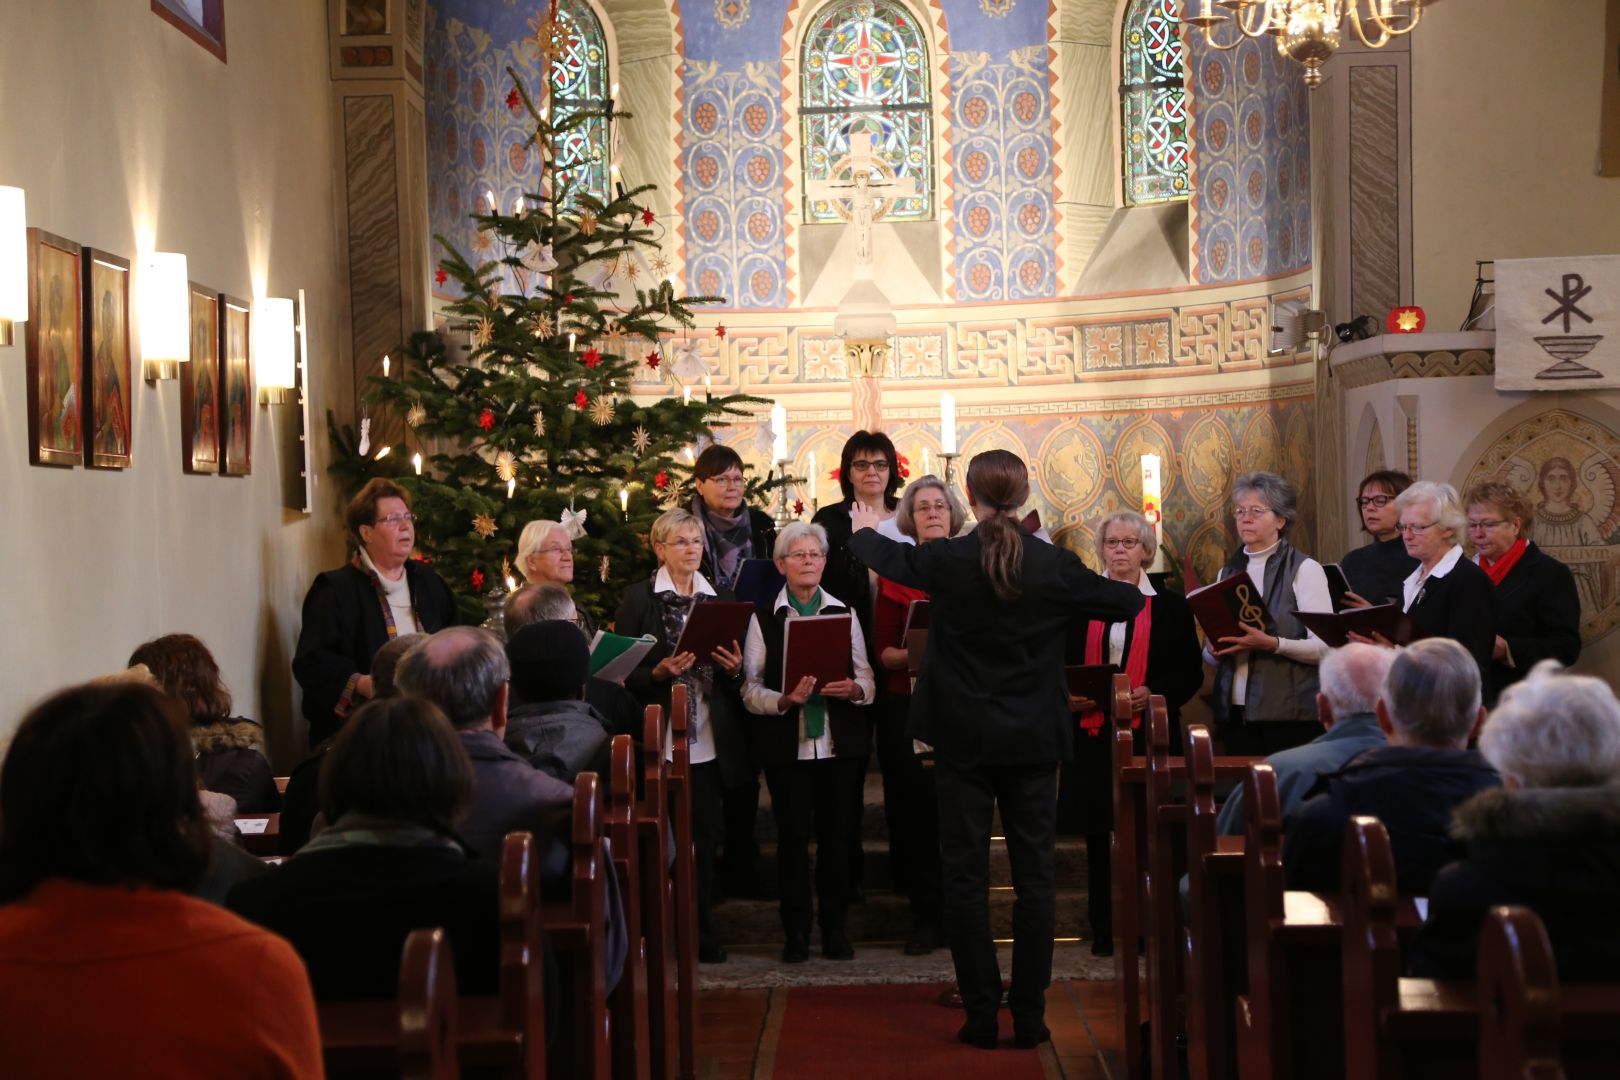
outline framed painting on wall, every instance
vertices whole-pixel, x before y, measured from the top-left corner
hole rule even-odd
[[[181,365],[181,445],[183,470],[188,473],[218,473],[220,466],[219,420],[219,293],[192,281],[189,295],[190,361]]]
[[[129,468],[132,454],[131,357],[129,329],[129,292],[130,264],[126,259],[92,248],[83,248],[84,273],[85,347],[84,463],[88,466],[111,468]]]
[[[249,331],[249,307],[245,302],[221,293],[219,298],[220,322],[220,372],[218,382],[221,394],[219,439],[223,451],[221,471],[226,475],[245,476],[251,473],[253,378]]]
[[[29,315],[25,330],[29,452],[32,464],[72,466],[84,460],[82,411],[81,292],[82,261],[80,245],[33,227],[27,230],[29,301]]]

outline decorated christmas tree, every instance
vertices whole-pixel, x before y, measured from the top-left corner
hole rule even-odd
[[[652,567],[645,537],[654,518],[666,508],[690,502],[690,465],[719,424],[750,416],[763,399],[692,392],[707,371],[687,337],[694,306],[724,302],[717,296],[675,296],[660,224],[643,199],[651,184],[626,191],[617,181],[605,201],[583,188],[580,169],[554,170],[557,148],[593,119],[623,122],[629,114],[582,111],[552,118],[508,69],[514,83],[508,106],[529,116],[542,163],[542,183],[508,213],[486,201],[474,218],[492,256],[476,265],[438,236],[445,255],[435,274],[441,285],[452,279],[464,295],[447,307],[452,321],[445,331],[413,335],[399,364],[373,378],[360,407],[360,431],[328,421],[337,453],[333,470],[352,492],[372,476],[390,476],[411,492],[419,552],[458,593],[466,616],[481,619],[492,589],[509,587],[520,531],[532,519],[563,520],[575,535],[575,601],[599,619],[610,616],[625,587]],[[632,401],[628,389],[643,368],[658,372],[668,390],[658,401]],[[749,498],[762,500],[773,481],[754,478]],[[403,446],[371,433],[391,423]]]

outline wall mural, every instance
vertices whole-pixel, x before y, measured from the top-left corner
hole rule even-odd
[[[1528,537],[1572,570],[1582,606],[1581,636],[1588,645],[1610,632],[1620,620],[1620,432],[1566,409],[1551,409],[1509,429],[1472,465],[1463,489],[1486,480],[1504,480],[1527,497],[1534,508],[1535,518]]]

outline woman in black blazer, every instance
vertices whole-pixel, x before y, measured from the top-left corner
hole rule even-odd
[[[629,636],[651,635],[658,641],[626,679],[626,687],[642,705],[659,704],[668,716],[674,682],[688,686],[690,748],[699,925],[699,959],[706,963],[723,963],[727,955],[714,936],[710,920],[715,856],[724,828],[723,799],[726,788],[755,783],[741,726],[738,696],[742,669],[742,646],[737,642],[701,660],[688,651],[671,655],[694,604],[708,600],[734,600],[732,591],[711,585],[698,569],[703,557],[704,529],[695,516],[683,509],[671,509],[654,521],[649,540],[660,565],[652,579],[631,585],[617,610],[615,632]]]
[[[880,516],[865,506],[854,507],[851,549],[867,566],[893,581],[931,594],[930,632],[911,707],[911,734],[934,747],[945,887],[945,921],[967,1020],[958,1038],[984,1048],[996,1047],[1001,978],[988,918],[988,851],[993,813],[998,805],[1012,864],[1018,902],[1010,1006],[1018,1045],[1033,1046],[1049,1037],[1043,1017],[1055,929],[1055,826],[1057,765],[1073,755],[1074,727],[1063,670],[1065,646],[1076,618],[1090,617],[1116,621],[1134,617],[1144,603],[1138,588],[1100,578],[1071,553],[1022,532],[1016,515],[1029,496],[1028,467],[1009,451],[993,450],[975,456],[967,471],[967,495],[979,526],[967,536],[912,547],[884,538],[875,531]]]
[[[839,485],[844,497],[840,502],[823,507],[813,516],[812,523],[823,526],[828,538],[829,556],[823,579],[828,590],[845,601],[857,615],[870,650],[874,599],[873,582],[868,569],[850,550],[851,518],[854,507],[860,505],[875,511],[881,521],[893,517],[899,502],[897,493],[903,482],[896,448],[888,436],[879,432],[858,431],[847,440],[842,450],[839,469]]]
[[[1158,552],[1154,526],[1138,512],[1124,510],[1105,516],[1098,529],[1098,553],[1106,578],[1136,586],[1147,598],[1136,618],[1117,623],[1087,619],[1069,639],[1068,663],[1076,664],[1114,663],[1131,678],[1137,744],[1145,742],[1139,720],[1152,693],[1166,698],[1175,753],[1180,751],[1179,709],[1198,691],[1203,681],[1203,664],[1193,615],[1185,599],[1175,593],[1155,590],[1145,571]],[[1059,816],[1064,832],[1082,832],[1086,840],[1088,875],[1088,919],[1093,937],[1091,951],[1100,956],[1112,954],[1112,916],[1109,841],[1113,815],[1111,726],[1108,715],[1109,702],[1095,702],[1080,711],[1074,761],[1061,770]]]
[[[1487,694],[1492,699],[1521,678],[1539,661],[1552,658],[1567,666],[1573,664],[1581,653],[1580,602],[1573,575],[1566,565],[1539,549],[1526,535],[1534,516],[1530,502],[1508,484],[1492,481],[1476,485],[1467,494],[1467,528],[1476,553],[1475,560],[1495,585],[1500,605]]]

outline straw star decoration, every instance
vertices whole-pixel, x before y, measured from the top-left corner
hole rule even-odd
[[[632,437],[632,442],[635,449],[638,454],[644,454],[650,445],[650,436],[645,427],[639,424],[634,430]]]
[[[544,414],[540,411],[536,410],[533,415],[533,426],[536,437],[544,437],[546,429]]]
[[[421,403],[417,401],[408,411],[405,418],[407,423],[413,428],[419,427],[427,418],[427,414],[425,409]]]
[[[593,236],[598,226],[598,219],[595,213],[589,210],[582,210],[579,216],[577,224],[578,232],[587,237]]]
[[[480,319],[474,330],[473,339],[475,347],[481,348],[487,346],[492,339],[494,330],[493,320],[486,316]]]
[[[605,425],[612,422],[615,414],[616,402],[613,398],[607,395],[601,395],[592,405],[590,411],[591,420],[598,425]]]
[[[481,513],[474,516],[472,526],[474,532],[484,539],[490,538],[497,530],[496,522],[489,515]]]
[[[495,461],[495,469],[498,477],[503,483],[512,481],[517,476],[516,458],[512,452],[503,450],[497,454]]]

